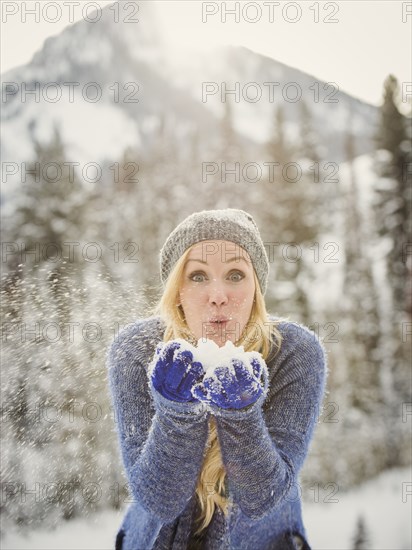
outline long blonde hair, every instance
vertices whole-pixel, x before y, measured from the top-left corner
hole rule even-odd
[[[227,516],[229,503],[225,490],[226,473],[222,458],[214,417],[211,415],[209,422],[209,433],[203,462],[197,483],[196,492],[200,507],[200,513],[197,519],[198,527],[196,533],[200,532],[209,525],[217,505]],[[186,259],[193,245],[183,253],[176,263],[167,279],[163,293],[160,300],[150,313],[154,315],[160,315],[166,326],[163,339],[167,341],[178,338],[183,338],[196,345],[194,338],[186,322],[181,304],[177,305]],[[255,293],[253,305],[250,317],[242,334],[235,344],[239,346],[244,346],[245,351],[259,351],[266,360],[274,344],[279,352],[282,338],[275,322],[270,321],[255,270],[253,270],[255,285]]]

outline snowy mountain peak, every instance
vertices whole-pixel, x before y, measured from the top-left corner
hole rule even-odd
[[[47,37],[41,49],[34,54],[32,60],[27,65],[12,69],[3,75],[3,81],[15,81],[17,76],[26,82],[33,81],[60,81],[74,67],[86,69],[94,64],[109,69],[123,58],[125,64],[130,58],[136,61],[160,62],[163,58],[165,48],[160,33],[155,9],[148,1],[136,5],[132,3],[115,2],[101,9],[99,20],[92,22],[93,13],[89,14],[91,20],[83,19],[66,27],[59,35]]]

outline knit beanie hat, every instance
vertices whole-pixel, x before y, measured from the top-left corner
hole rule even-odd
[[[266,292],[269,267],[269,260],[257,226],[252,216],[243,210],[228,208],[219,210],[205,210],[191,214],[178,225],[169,235],[160,252],[160,271],[162,283],[164,284],[176,262],[189,247],[198,242],[208,240],[225,240],[235,243],[247,251],[250,257],[261,287],[262,295]]]

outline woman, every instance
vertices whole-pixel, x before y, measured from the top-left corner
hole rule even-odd
[[[310,549],[302,520],[298,475],[304,461],[320,411],[325,388],[326,364],[323,347],[313,333],[296,323],[267,315],[263,296],[267,286],[269,263],[258,229],[252,217],[241,209],[198,211],[182,221],[168,237],[160,253],[161,279],[165,286],[162,297],[151,316],[126,327],[112,345],[108,357],[109,379],[123,461],[133,499],[116,537],[116,549],[131,550],[167,549],[262,550]],[[212,374],[195,356],[201,345],[209,340],[218,345],[220,352],[227,341],[246,352],[236,360],[229,355]]]

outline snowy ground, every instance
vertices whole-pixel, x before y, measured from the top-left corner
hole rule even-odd
[[[385,472],[356,489],[346,493],[337,493],[332,497],[339,502],[304,502],[304,520],[312,550],[349,550],[353,548],[352,540],[358,515],[363,515],[369,535],[370,543],[367,550],[410,550],[412,546],[411,520],[412,514],[412,475],[411,468],[403,468]],[[87,519],[71,521],[59,527],[57,532],[36,531],[26,538],[17,532],[8,534],[1,543],[1,550],[113,550],[115,533],[123,515],[123,512],[106,512]]]

